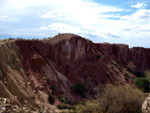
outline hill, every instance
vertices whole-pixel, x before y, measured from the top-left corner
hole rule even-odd
[[[128,45],[120,44],[98,43],[94,43],[91,41],[77,35],[71,34],[60,34],[55,37],[43,40],[22,40],[24,39],[1,41],[0,44],[0,97],[4,97],[10,99],[11,102],[20,105],[26,105],[33,109],[37,107],[41,107],[43,105],[40,103],[48,103],[47,99],[49,94],[53,94],[55,99],[55,104],[58,104],[59,102],[58,96],[62,96],[66,99],[68,103],[73,104],[78,102],[84,98],[95,98],[96,94],[96,90],[98,86],[108,83],[115,84],[129,85],[134,87],[133,81],[139,76],[143,76],[142,73],[150,68],[150,49],[139,47],[129,48]],[[84,90],[85,87],[85,91],[83,92],[78,89],[79,84]]]

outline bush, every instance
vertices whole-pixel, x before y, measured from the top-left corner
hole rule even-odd
[[[67,104],[63,103],[63,104],[58,105],[57,108],[60,109],[71,109],[71,106]]]
[[[83,104],[79,104],[74,106],[74,113],[103,113],[101,108],[96,101],[87,101]]]
[[[50,93],[48,97],[48,101],[50,104],[54,104],[55,100],[54,96],[51,94]]]
[[[102,108],[103,112],[104,113],[140,113],[142,112],[141,109],[142,104],[145,98],[145,97],[144,93],[137,89],[134,89],[130,87],[125,86],[121,86],[105,85],[107,86],[103,89],[101,91],[97,99],[97,103],[98,102],[100,107]]]
[[[67,102],[66,98],[62,95],[58,95],[57,98],[59,101],[63,103],[67,103]]]
[[[133,73],[134,71],[135,73],[136,67],[137,66],[135,66],[133,61],[132,61],[130,62],[129,62],[128,66],[128,70]]]
[[[138,78],[135,83],[136,86],[144,92],[145,92],[145,93],[150,91],[150,81],[146,78]]]
[[[85,94],[87,90],[84,84],[80,82],[76,84],[73,86],[73,93],[81,97],[85,97]]]
[[[149,80],[150,80],[150,70],[146,70],[144,73],[145,77]]]
[[[133,88],[125,86],[118,86],[107,84],[105,87],[101,88],[96,100],[87,100],[82,102],[81,104],[75,105],[72,108],[72,112],[67,112],[70,113],[142,113],[141,108],[142,105],[145,99],[145,94],[141,91],[138,89]]]

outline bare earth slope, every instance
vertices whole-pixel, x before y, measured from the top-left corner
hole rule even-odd
[[[47,96],[51,91],[56,95],[63,95],[67,98],[68,102],[72,103],[76,102],[81,99],[81,98],[73,93],[72,87],[79,82],[81,82],[86,85],[87,90],[86,97],[91,99],[93,96],[94,88],[101,84],[109,83],[118,84],[127,84],[132,85],[133,81],[136,77],[136,75],[130,72],[128,68],[128,64],[132,62],[135,66],[139,73],[145,70],[150,69],[150,49],[140,48],[135,48],[129,49],[128,45],[119,44],[97,43],[96,44],[88,40],[76,35],[70,34],[61,34],[56,36],[51,39],[41,40],[15,40],[0,42],[0,96],[6,97],[17,103],[25,103],[31,106],[37,106],[39,102],[47,103]]]

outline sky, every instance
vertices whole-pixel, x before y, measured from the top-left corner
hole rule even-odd
[[[131,47],[135,46],[139,46],[143,47],[150,48],[150,0],[0,0],[0,39],[3,39],[12,37],[19,38],[17,37],[28,38],[39,38],[39,39],[48,37],[52,37],[60,33],[71,33],[79,35],[89,39],[96,43],[108,42],[111,43],[122,43],[127,44]]]

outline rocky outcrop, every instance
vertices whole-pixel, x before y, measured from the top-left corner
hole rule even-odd
[[[150,113],[150,93],[149,96],[147,96],[142,106],[142,109],[143,113]]]
[[[130,60],[133,61],[136,66],[137,66],[138,70],[143,71],[150,69],[150,62],[149,64],[150,58],[150,49],[146,48],[139,47],[135,47],[130,49],[130,53],[131,57],[130,55]]]
[[[36,107],[40,105],[39,103],[48,103],[47,98],[48,98],[46,93],[40,93],[40,91],[36,92],[34,88],[32,86],[29,80],[30,79],[27,75],[23,65],[22,63],[21,56],[19,52],[19,49],[15,42],[15,40],[10,40],[6,41],[0,42],[0,71],[1,69],[0,75],[1,73],[0,82],[0,97],[8,98],[10,100],[11,104],[15,104],[20,106],[25,105],[27,105],[32,108]]]
[[[9,99],[5,98],[0,98],[0,113],[60,113],[64,112],[64,113],[66,112],[67,113],[67,110],[59,110],[55,107],[57,106],[53,106],[48,104],[43,104],[43,105],[38,107],[35,109],[31,108],[24,104],[23,106],[15,105],[16,104],[11,104]]]
[[[42,102],[47,104],[47,97],[50,92],[57,96],[62,95],[66,98],[68,102],[73,103],[78,101],[82,98],[79,96],[74,94],[72,87],[80,82],[86,86],[87,90],[85,97],[90,98],[94,98],[94,89],[100,84],[110,83],[115,84],[128,84],[132,85],[133,82],[136,77],[136,75],[128,70],[128,63],[133,62],[136,68],[141,72],[150,69],[150,63],[148,63],[150,56],[150,49],[140,48],[133,48],[129,49],[128,45],[118,44],[98,43],[94,43],[91,41],[76,35],[70,34],[60,34],[50,39],[40,40],[21,40],[23,39],[16,40],[12,40],[0,42],[0,87],[1,89],[0,96],[6,97],[18,104],[23,104],[25,103],[29,105],[36,106]]]

